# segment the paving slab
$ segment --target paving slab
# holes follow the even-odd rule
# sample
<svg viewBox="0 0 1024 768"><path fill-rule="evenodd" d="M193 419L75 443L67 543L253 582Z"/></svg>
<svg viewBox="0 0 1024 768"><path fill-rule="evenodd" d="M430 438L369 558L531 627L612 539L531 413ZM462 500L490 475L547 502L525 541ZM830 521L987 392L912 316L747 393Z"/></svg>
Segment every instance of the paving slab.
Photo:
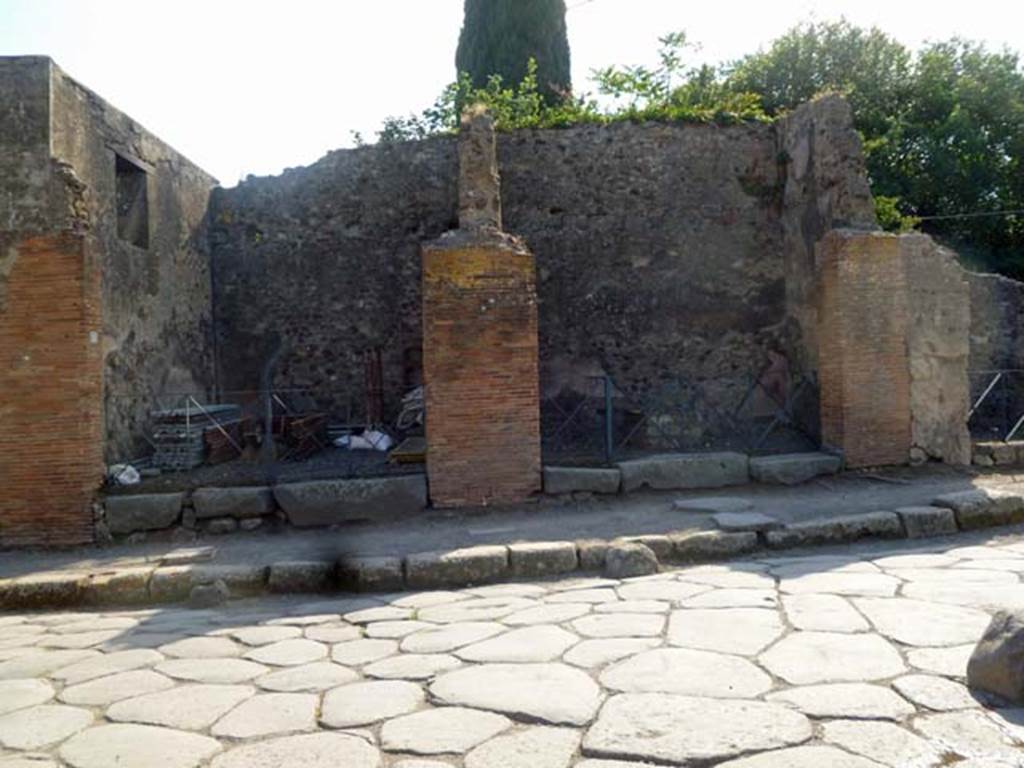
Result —
<svg viewBox="0 0 1024 768"><path fill-rule="evenodd" d="M113 765L122 768L194 768L223 749L219 742L207 736L151 726L128 724L112 724L90 728L73 737L60 748L60 757L73 768L108 768ZM255 768L251 762L247 768Z"/></svg>
<svg viewBox="0 0 1024 768"><path fill-rule="evenodd" d="M528 728L511 734L500 735L469 752L465 759L465 768L553 768L568 768L578 748L581 738L579 733L571 729L540 726Z"/></svg>
<svg viewBox="0 0 1024 768"><path fill-rule="evenodd" d="M601 685L612 690L633 693L666 693L725 698L755 698L772 688L771 678L751 662L735 656L705 651L679 648L665 648L642 652L632 657L609 666L600 676Z"/></svg>
<svg viewBox="0 0 1024 768"><path fill-rule="evenodd" d="M340 686L329 691L324 695L320 716L321 722L332 728L345 728L367 725L413 712L425 705L425 694L420 685L404 681L366 681Z"/></svg>
<svg viewBox="0 0 1024 768"><path fill-rule="evenodd" d="M916 708L889 688L882 685L859 683L836 683L792 688L766 695L766 700L786 703L815 718L880 719L899 721L916 712Z"/></svg>
<svg viewBox="0 0 1024 768"><path fill-rule="evenodd" d="M458 707L443 707L395 718L386 722L381 730L381 745L387 751L429 755L465 752L508 729L513 723L507 718L493 713Z"/></svg>
<svg viewBox="0 0 1024 768"><path fill-rule="evenodd" d="M379 768L381 761L379 750L358 736L322 732L295 736L287 736L237 747L215 758L211 764L211 768L276 768L293 765L305 768Z"/></svg>

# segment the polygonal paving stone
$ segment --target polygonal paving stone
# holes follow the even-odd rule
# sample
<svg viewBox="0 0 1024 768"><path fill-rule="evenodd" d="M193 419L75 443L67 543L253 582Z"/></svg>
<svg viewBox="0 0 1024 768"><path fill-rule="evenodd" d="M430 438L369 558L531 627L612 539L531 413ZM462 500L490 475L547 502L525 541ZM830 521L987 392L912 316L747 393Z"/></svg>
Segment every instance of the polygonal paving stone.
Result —
<svg viewBox="0 0 1024 768"><path fill-rule="evenodd" d="M1020 583L1017 573L1002 570L971 568L948 568L944 569L906 569L892 571L893 575L912 583L947 583L956 585L969 584L984 584L1015 585Z"/></svg>
<svg viewBox="0 0 1024 768"><path fill-rule="evenodd" d="M557 604L543 605L516 612L501 619L504 624L516 626L521 625L556 624L571 620L589 613L591 609L591 605L587 603L565 603Z"/></svg>
<svg viewBox="0 0 1024 768"><path fill-rule="evenodd" d="M548 593L548 589L536 584L530 584L513 583L509 584L492 584L471 588L459 593L467 597L538 597Z"/></svg>
<svg viewBox="0 0 1024 768"><path fill-rule="evenodd" d="M877 558L872 561L876 566L886 570L899 569L932 568L942 568L955 564L959 559L940 553L908 553Z"/></svg>
<svg viewBox="0 0 1024 768"><path fill-rule="evenodd" d="M914 719L912 727L930 741L936 749L953 752L965 757L1007 761L1014 766L1021 765L1021 748L994 720L979 710L964 711L924 715Z"/></svg>
<svg viewBox="0 0 1024 768"><path fill-rule="evenodd" d="M783 639L760 657L761 664L772 673L795 685L808 685L827 682L863 682L891 677L905 671L905 667L897 651L881 637L871 634L859 634L855 635L817 632L796 632Z"/></svg>
<svg viewBox="0 0 1024 768"><path fill-rule="evenodd" d="M418 614L421 620L438 623L474 622L498 619L537 605L537 601L517 596L496 596L468 599L454 604L435 606L420 610Z"/></svg>
<svg viewBox="0 0 1024 768"><path fill-rule="evenodd" d="M838 683L792 688L767 695L765 700L786 703L813 717L876 719L900 720L916 711L912 705L885 686L862 683Z"/></svg>
<svg viewBox="0 0 1024 768"><path fill-rule="evenodd" d="M59 742L90 725L94 718L90 711L74 707L55 704L45 704L8 713L0 718L0 744L12 749L31 750L43 748Z"/></svg>
<svg viewBox="0 0 1024 768"><path fill-rule="evenodd" d="M971 609L900 598L886 599L854 599L854 604L883 635L907 645L916 646L947 646L978 641L991 620L987 613Z"/></svg>
<svg viewBox="0 0 1024 768"><path fill-rule="evenodd" d="M664 616L659 614L609 613L586 616L572 622L573 629L586 637L599 638L626 637L651 637L660 636L664 628L666 621Z"/></svg>
<svg viewBox="0 0 1024 768"><path fill-rule="evenodd" d="M60 768L57 762L45 754L39 753L22 753L8 756L0 755L0 768Z"/></svg>
<svg viewBox="0 0 1024 768"><path fill-rule="evenodd" d="M36 646L63 649L83 649L98 645L118 637L122 634L120 630L108 630L110 631L91 632L61 635L57 634L40 636L36 642Z"/></svg>
<svg viewBox="0 0 1024 768"><path fill-rule="evenodd" d="M316 713L318 698L315 694L301 693L269 693L256 695L240 704L215 723L211 729L211 735L235 738L249 738L316 730Z"/></svg>
<svg viewBox="0 0 1024 768"><path fill-rule="evenodd" d="M975 647L974 643L964 645L940 648L926 648L912 649L907 652L907 659L914 668L927 672L950 677L966 677L967 663Z"/></svg>
<svg viewBox="0 0 1024 768"><path fill-rule="evenodd" d="M50 631L61 634L71 634L88 632L130 629L138 625L138 620L126 617L111 617L91 616L86 619L64 623L51 627Z"/></svg>
<svg viewBox="0 0 1024 768"><path fill-rule="evenodd" d="M462 600L470 599L472 595L467 592L461 592L441 590L411 593L390 601L393 607L419 609L433 606L450 604Z"/></svg>
<svg viewBox="0 0 1024 768"><path fill-rule="evenodd" d="M458 707L442 707L399 717L386 722L381 728L381 744L384 750L429 755L451 753L460 754L506 730L512 725L511 721L501 715Z"/></svg>
<svg viewBox="0 0 1024 768"><path fill-rule="evenodd" d="M989 610L1024 610L1024 584L1000 585L955 582L917 582L906 584L901 591L904 597L935 603L972 607Z"/></svg>
<svg viewBox="0 0 1024 768"><path fill-rule="evenodd" d="M797 629L810 631L839 632L849 633L865 631L871 628L867 620L854 609L846 599L839 596L824 594L783 595L782 602L789 622Z"/></svg>
<svg viewBox="0 0 1024 768"><path fill-rule="evenodd" d="M878 573L838 572L817 572L791 578L782 578L779 589L785 594L798 594L821 593L847 596L892 597L901 583L896 577Z"/></svg>
<svg viewBox="0 0 1024 768"><path fill-rule="evenodd" d="M677 572L677 577L683 581L720 588L768 589L775 590L775 579L763 573L742 569L738 567L718 566L700 566L690 568Z"/></svg>
<svg viewBox="0 0 1024 768"><path fill-rule="evenodd" d="M532 727L515 733L498 736L471 751L465 758L465 768L568 768L579 745L581 736L577 731L571 729L548 727Z"/></svg>
<svg viewBox="0 0 1024 768"><path fill-rule="evenodd" d="M381 758L378 749L357 736L337 733L319 732L319 733L282 737L237 747L215 758L211 764L211 768L284 768L294 766L306 768L380 768Z"/></svg>
<svg viewBox="0 0 1024 768"><path fill-rule="evenodd" d="M611 639L594 639L582 641L567 652L564 657L565 662L584 668L592 669L656 647L661 644L661 638L613 638Z"/></svg>
<svg viewBox="0 0 1024 768"><path fill-rule="evenodd" d="M437 761L432 759L411 759L400 761L394 764L393 768L452 768L451 763Z"/></svg>
<svg viewBox="0 0 1024 768"><path fill-rule="evenodd" d="M54 697L54 691L51 685L42 680L30 679L0 680L0 715L17 710L45 703Z"/></svg>
<svg viewBox="0 0 1024 768"><path fill-rule="evenodd" d="M959 683L934 675L913 674L898 678L892 682L892 687L903 696L921 707L937 711L952 711L982 706L971 694L967 687Z"/></svg>
<svg viewBox="0 0 1024 768"><path fill-rule="evenodd" d="M400 639L419 631L437 628L435 624L414 620L398 620L396 621L385 621L370 623L366 628L366 636L372 638Z"/></svg>
<svg viewBox="0 0 1024 768"><path fill-rule="evenodd" d="M241 659L231 658L229 659L172 659L157 665L155 671L172 678L194 682L228 684L245 682L269 672L268 667L254 662Z"/></svg>
<svg viewBox="0 0 1024 768"><path fill-rule="evenodd" d="M262 689L280 692L312 692L325 690L357 680L359 676L354 672L338 664L326 661L281 669L256 679L254 683Z"/></svg>
<svg viewBox="0 0 1024 768"><path fill-rule="evenodd" d="M663 648L644 652L608 667L601 675L601 682L607 688L625 692L666 693L729 698L754 698L771 688L771 678L748 661L738 657L704 651L676 648Z"/></svg>
<svg viewBox="0 0 1024 768"><path fill-rule="evenodd" d="M27 679L47 675L54 671L86 659L97 658L101 655L97 651L85 650L54 650L50 651L33 651L16 657L0 663L0 680L19 679Z"/></svg>
<svg viewBox="0 0 1024 768"><path fill-rule="evenodd" d="M73 737L60 748L60 758L73 768L124 768L194 768L221 750L220 744L209 737L157 727L125 724L112 724L91 728ZM246 768L256 768L252 764Z"/></svg>
<svg viewBox="0 0 1024 768"><path fill-rule="evenodd" d="M134 670L92 680L65 688L59 696L60 700L69 704L92 706L105 706L120 700L167 689L174 685L173 681L151 670Z"/></svg>
<svg viewBox="0 0 1024 768"><path fill-rule="evenodd" d="M447 654L401 654L367 665L363 671L366 676L375 678L386 679L424 680L432 677L439 673L460 667L462 663L454 656Z"/></svg>
<svg viewBox="0 0 1024 768"><path fill-rule="evenodd" d="M389 606L378 606L348 613L342 616L344 620L353 624L368 624L373 622L405 620L413 617L414 613L412 609Z"/></svg>
<svg viewBox="0 0 1024 768"><path fill-rule="evenodd" d="M156 651L145 649L136 649L116 652L93 658L84 660L55 671L52 675L53 679L62 680L67 686L83 682L96 678L153 665L163 661L164 656Z"/></svg>
<svg viewBox="0 0 1024 768"><path fill-rule="evenodd" d="M331 623L312 626L304 628L304 634L308 639L331 644L357 640L363 637L363 629L357 626L346 624Z"/></svg>
<svg viewBox="0 0 1024 768"><path fill-rule="evenodd" d="M741 589L726 588L720 589L716 588L695 597L680 601L679 606L687 608L775 608L778 604L777 594L774 590L758 589Z"/></svg>
<svg viewBox="0 0 1024 768"><path fill-rule="evenodd" d="M124 722L135 722L191 730L203 730L254 693L254 689L249 686L190 684L164 691L146 694L117 702L109 707L106 714L109 720Z"/></svg>
<svg viewBox="0 0 1024 768"><path fill-rule="evenodd" d="M324 695L320 718L322 723L333 728L346 728L370 724L415 711L425 703L425 693L419 685L402 681L370 681L341 686L329 691Z"/></svg>
<svg viewBox="0 0 1024 768"><path fill-rule="evenodd" d="M540 662L556 660L569 648L579 641L578 637L556 626L535 626L513 630L499 636L456 650L455 655L466 661L487 662Z"/></svg>
<svg viewBox="0 0 1024 768"><path fill-rule="evenodd" d="M667 613L671 606L668 602L664 601L650 600L624 600L613 603L598 604L594 606L595 613L629 613L660 614Z"/></svg>
<svg viewBox="0 0 1024 768"><path fill-rule="evenodd" d="M438 678L430 687L431 694L444 703L474 707L538 719L549 723L580 725L590 721L598 709L601 698L601 691L591 678L579 670L562 664L549 663L545 664L491 664L474 666L448 673Z"/></svg>
<svg viewBox="0 0 1024 768"><path fill-rule="evenodd" d="M709 591L710 587L706 585L693 584L671 580L649 580L635 582L623 585L618 590L619 597L624 600L656 600L676 603L699 594Z"/></svg>
<svg viewBox="0 0 1024 768"><path fill-rule="evenodd" d="M256 648L245 654L246 659L274 666L295 666L309 663L323 659L328 655L328 648L324 644L304 638L298 638L278 642Z"/></svg>
<svg viewBox="0 0 1024 768"><path fill-rule="evenodd" d="M812 736L811 722L803 715L782 705L747 701L735 701L661 694L625 694L612 697L603 708L597 721L584 737L584 752L589 756L637 759L649 759L686 765L695 764L703 765L753 751L773 749L798 744Z"/></svg>
<svg viewBox="0 0 1024 768"><path fill-rule="evenodd" d="M202 637L192 637L160 646L159 651L165 655L177 658L227 658L240 656L245 648L227 637L204 636Z"/></svg>
<svg viewBox="0 0 1024 768"><path fill-rule="evenodd" d="M673 612L670 618L668 632L668 641L671 645L743 655L755 655L783 635L784 627L776 611L771 610L741 608L737 609L690 609Z"/></svg>
<svg viewBox="0 0 1024 768"><path fill-rule="evenodd" d="M922 738L899 726L890 723L863 721L840 720L823 723L822 739L859 755L886 765L901 768L923 768L942 765L943 755Z"/></svg>
<svg viewBox="0 0 1024 768"><path fill-rule="evenodd" d="M230 632L231 636L248 646L259 646L294 638L302 636L303 632L302 628L291 626L253 626L234 630Z"/></svg>
<svg viewBox="0 0 1024 768"><path fill-rule="evenodd" d="M605 587L600 588L576 589L559 592L544 597L545 602L552 604L575 603L597 604L617 601L618 597L614 589Z"/></svg>
<svg viewBox="0 0 1024 768"><path fill-rule="evenodd" d="M717 768L881 768L878 763L843 751L833 747L821 746L803 746L764 753L719 764Z"/></svg>
<svg viewBox="0 0 1024 768"><path fill-rule="evenodd" d="M353 641L341 643L333 646L331 652L331 658L341 664L357 666L373 662L393 655L398 652L399 646L397 641L385 639L362 639Z"/></svg>
<svg viewBox="0 0 1024 768"><path fill-rule="evenodd" d="M439 653L448 652L489 638L506 631L506 627L496 622L464 622L422 631L405 638L401 644L401 650L408 653Z"/></svg>

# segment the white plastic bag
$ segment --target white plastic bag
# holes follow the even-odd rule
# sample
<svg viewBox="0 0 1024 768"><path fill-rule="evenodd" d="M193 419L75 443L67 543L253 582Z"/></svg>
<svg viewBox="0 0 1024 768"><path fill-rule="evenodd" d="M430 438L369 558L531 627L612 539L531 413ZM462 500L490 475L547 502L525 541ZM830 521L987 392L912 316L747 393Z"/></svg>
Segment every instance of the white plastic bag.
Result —
<svg viewBox="0 0 1024 768"><path fill-rule="evenodd" d="M116 464L110 466L107 473L108 481L114 485L128 486L138 484L141 480L141 476L138 470L131 465L127 464Z"/></svg>

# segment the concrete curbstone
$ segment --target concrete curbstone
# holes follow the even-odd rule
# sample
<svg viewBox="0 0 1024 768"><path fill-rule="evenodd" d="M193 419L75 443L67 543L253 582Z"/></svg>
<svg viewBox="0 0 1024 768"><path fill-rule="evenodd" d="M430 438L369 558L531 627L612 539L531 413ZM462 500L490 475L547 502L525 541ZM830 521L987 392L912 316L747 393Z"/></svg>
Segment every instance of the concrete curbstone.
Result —
<svg viewBox="0 0 1024 768"><path fill-rule="evenodd" d="M175 524L181 514L185 495L183 492L162 494L118 495L105 497L104 504L106 524L112 534L120 535L143 531L156 530L168 528Z"/></svg>
<svg viewBox="0 0 1024 768"><path fill-rule="evenodd" d="M933 505L950 509L955 513L958 526L965 531L1024 522L1024 497L1015 493L994 489L973 489L935 497Z"/></svg>
<svg viewBox="0 0 1024 768"><path fill-rule="evenodd" d="M907 537L912 539L948 535L958 533L958 528L954 513L951 509L931 506L897 508L895 511L902 523Z"/></svg>
<svg viewBox="0 0 1024 768"><path fill-rule="evenodd" d="M744 484L749 481L749 458L744 454L732 452L716 453L664 454L621 462L617 465L621 473L623 492L630 492L646 486L656 490L710 488Z"/></svg>
<svg viewBox="0 0 1024 768"><path fill-rule="evenodd" d="M462 586L498 580L507 575L509 566L508 548L504 546L488 545L447 551L410 554L404 560L406 585L410 588L429 588L447 586Z"/></svg>
<svg viewBox="0 0 1024 768"><path fill-rule="evenodd" d="M398 557L380 556L382 557L345 557L339 560L337 567L338 584L342 588L359 592L398 591L404 587L404 576L402 559Z"/></svg>
<svg viewBox="0 0 1024 768"><path fill-rule="evenodd" d="M322 592L328 591L335 586L336 564L332 561L283 561L270 564L267 580L267 591L280 594L297 593Z"/></svg>
<svg viewBox="0 0 1024 768"><path fill-rule="evenodd" d="M870 537L885 538L901 538L905 536L900 518L895 512L877 511L873 512L810 520L787 525L780 530L768 531L763 534L767 547L774 549L779 549L817 544L844 542Z"/></svg>
<svg viewBox="0 0 1024 768"><path fill-rule="evenodd" d="M569 541L557 541L553 542L531 542L508 545L510 575L517 578L542 578L547 576L568 573L578 569L578 558L576 545Z"/></svg>
<svg viewBox="0 0 1024 768"><path fill-rule="evenodd" d="M672 559L682 562L702 562L726 559L756 551L759 545L757 534L752 532L742 532L730 533L719 531L697 531L669 535L673 545Z"/></svg>
<svg viewBox="0 0 1024 768"><path fill-rule="evenodd" d="M543 484L544 492L548 494L562 494L580 492L586 492L600 494L615 494L619 492L621 481L621 474L618 468L551 467L550 467L544 466L543 471Z"/></svg>

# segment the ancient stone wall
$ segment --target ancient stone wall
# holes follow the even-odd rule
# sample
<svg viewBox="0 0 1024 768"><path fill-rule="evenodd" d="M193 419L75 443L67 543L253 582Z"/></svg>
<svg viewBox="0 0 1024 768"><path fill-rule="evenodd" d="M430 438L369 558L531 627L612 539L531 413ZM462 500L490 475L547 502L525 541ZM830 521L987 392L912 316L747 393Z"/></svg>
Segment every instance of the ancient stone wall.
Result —
<svg viewBox="0 0 1024 768"><path fill-rule="evenodd" d="M969 284L971 321L970 344L970 371L975 372L1010 369L1024 370L1024 284L998 275L988 274L968 273L966 277Z"/></svg>
<svg viewBox="0 0 1024 768"><path fill-rule="evenodd" d="M623 124L498 134L504 228L522 237L537 259L542 388L545 396L585 384L585 376L608 371L624 388L645 389L682 377L731 377L741 381L758 373L785 322L785 294L776 146L772 127ZM402 393L421 381L420 244L455 226L457 200L455 139L436 139L334 152L309 168L288 170L281 177L252 179L215 195L212 230L218 345L224 387L255 388L266 353L265 335L277 330L286 346L274 380L278 387L311 387L337 408L352 400L358 412L363 396L363 349L382 347L386 404L393 409Z"/></svg>

